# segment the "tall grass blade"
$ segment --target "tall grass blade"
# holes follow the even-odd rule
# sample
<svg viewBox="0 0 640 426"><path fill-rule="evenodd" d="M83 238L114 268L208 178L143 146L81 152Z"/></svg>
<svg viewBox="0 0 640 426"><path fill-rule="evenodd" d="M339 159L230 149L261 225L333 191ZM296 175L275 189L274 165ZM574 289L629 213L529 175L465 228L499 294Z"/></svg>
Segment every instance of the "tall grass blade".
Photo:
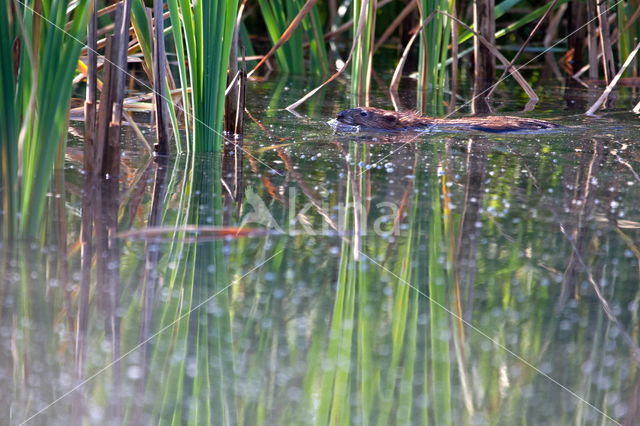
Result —
<svg viewBox="0 0 640 426"><path fill-rule="evenodd" d="M373 40L375 29L376 0L354 0L353 5L353 26L354 42L356 45L351 66L351 93L357 99L363 98L369 91L371 76L374 44ZM356 38L360 25L363 26L361 37ZM355 100L355 104L360 104L360 101Z"/></svg>
<svg viewBox="0 0 640 426"><path fill-rule="evenodd" d="M14 75L14 40L16 40L15 27L10 20L10 2L4 2L0 7L0 55L3 59L0 63L0 119L3 123L0 127L0 195L1 199L0 236L9 239L13 238L17 230L18 192L17 181L18 159L18 114L16 102L16 79Z"/></svg>
<svg viewBox="0 0 640 426"><path fill-rule="evenodd" d="M302 49L302 40L299 29L300 23L310 41L311 53L311 62L310 67L313 73L325 74L328 69L328 61L320 26L316 4L318 0L308 0L303 4L299 2L287 2L288 7L300 10L287 26L280 31L281 23L275 18L278 14L271 15L274 8L267 1L263 0L260 7L267 11L264 17L270 32L280 34L278 38L273 40L274 45L250 72L249 77L275 53L279 64L284 71L299 74L304 73L304 57Z"/></svg>
<svg viewBox="0 0 640 426"><path fill-rule="evenodd" d="M222 135L223 127L224 97L227 79L227 70L238 5L236 0L228 0L213 2L202 0L195 2L193 8L188 0L168 0L172 31L176 52L183 99L188 116L187 132L189 140L188 150L194 152L207 152L220 151L223 140L216 136Z"/></svg>
<svg viewBox="0 0 640 426"><path fill-rule="evenodd" d="M450 35L448 30L449 26L448 21L437 11L449 11L452 4L447 0L421 0L419 6L420 18L423 22L431 13L436 12L436 16L422 27L420 34L418 70L418 74L419 90L425 91L431 88L444 88L444 73L439 75L438 70L440 62L446 55L448 39ZM419 110L424 106L419 105Z"/></svg>
<svg viewBox="0 0 640 426"><path fill-rule="evenodd" d="M21 218L20 230L24 235L36 236L40 228L45 199L55 162L56 153L66 141L67 125L67 112L71 95L72 81L82 45L76 41L84 39L88 15L88 1L74 2L71 15L66 12L71 7L69 0L52 0L43 2L43 11L41 16L24 11L25 27L40 26L40 40L36 40L29 35L23 33L23 43L37 47L33 50L35 63L31 65L34 71L24 62L20 69L24 76L24 85L18 89L28 91L17 96L32 99L33 107L23 112L23 131L24 136L22 173ZM73 16L73 20L67 32L62 31ZM29 83L27 74L34 76Z"/></svg>

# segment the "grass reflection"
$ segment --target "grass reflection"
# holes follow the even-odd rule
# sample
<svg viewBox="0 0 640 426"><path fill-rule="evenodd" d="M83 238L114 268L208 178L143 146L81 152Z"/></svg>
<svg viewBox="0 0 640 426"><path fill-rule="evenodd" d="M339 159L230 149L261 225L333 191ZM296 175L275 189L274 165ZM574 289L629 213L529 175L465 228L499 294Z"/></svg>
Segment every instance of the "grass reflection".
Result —
<svg viewBox="0 0 640 426"><path fill-rule="evenodd" d="M123 197L108 186L95 186L96 232L92 254L69 248L69 267L89 266L62 283L58 249L43 251L2 249L2 342L0 399L12 401L11 421L17 424L44 409L33 421L115 424L343 424L603 423L636 419L637 362L635 356L637 309L635 229L592 219L598 211L615 218L601 200L615 200L619 208L634 213L633 193L610 191L626 169L614 174L606 170L618 164L602 155L603 141L586 140L576 160L553 156L553 141L542 141L539 155L513 156L490 139L439 138L421 145L366 144L354 137L322 147L333 169L304 174L308 159L293 147L261 151L260 161L279 165L282 175L261 173L258 163L248 164L253 173L237 174L235 188L251 188L252 195L224 198L218 157L198 156L151 163L130 193L144 195ZM259 198L280 230L250 238L200 239L186 234L185 225L235 226L253 212ZM176 227L162 239L112 239L128 225ZM73 239L85 218L69 215L68 224ZM382 156L392 166L366 168ZM399 206L391 214L378 206L385 202ZM570 175L571 187L562 186Z"/></svg>

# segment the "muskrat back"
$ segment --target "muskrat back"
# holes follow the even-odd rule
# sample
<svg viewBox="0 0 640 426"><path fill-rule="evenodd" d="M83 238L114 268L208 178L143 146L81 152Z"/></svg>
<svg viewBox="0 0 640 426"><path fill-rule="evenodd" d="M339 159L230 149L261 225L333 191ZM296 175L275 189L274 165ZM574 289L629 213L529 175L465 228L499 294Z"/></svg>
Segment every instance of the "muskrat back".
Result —
<svg viewBox="0 0 640 426"><path fill-rule="evenodd" d="M370 107L359 107L342 111L336 117L338 122L349 125L369 129L393 131L432 128L443 128L477 130L496 133L529 130L541 130L559 128L556 124L541 120L509 116L496 116L453 118L433 118L421 116L412 112L396 112Z"/></svg>

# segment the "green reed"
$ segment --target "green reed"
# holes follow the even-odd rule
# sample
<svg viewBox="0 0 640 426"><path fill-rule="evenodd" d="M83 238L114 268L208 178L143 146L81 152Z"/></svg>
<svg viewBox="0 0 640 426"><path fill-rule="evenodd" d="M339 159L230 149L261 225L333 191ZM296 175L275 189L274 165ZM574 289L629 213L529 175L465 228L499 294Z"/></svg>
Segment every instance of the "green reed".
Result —
<svg viewBox="0 0 640 426"><path fill-rule="evenodd" d="M619 54L619 63L622 63L629 55L635 46L636 42L640 36L640 24L637 19L633 21L630 20L638 6L638 1L617 2L615 5L617 20L617 28L619 32L618 52ZM627 71L628 75L636 75L638 68L638 61L636 59L630 69Z"/></svg>
<svg viewBox="0 0 640 426"><path fill-rule="evenodd" d="M1 179L3 209L5 213L3 220L3 235L15 235L18 230L24 235L35 237L39 233L46 198L57 155L66 145L69 101L71 97L72 81L82 45L77 41L83 39L86 27L88 1L72 2L65 0L48 0L40 2L16 3L4 2L0 12L0 52L4 58L0 67L0 112L4 123L1 137L2 173ZM40 9L36 14L33 7Z"/></svg>
<svg viewBox="0 0 640 426"><path fill-rule="evenodd" d="M496 39L500 38L521 27L541 17L544 13L551 5L551 2L528 13L519 19L511 23L505 28L496 31L495 36ZM506 0L496 5L495 12L495 16L496 20L501 17L511 9L519 4L521 0ZM465 42L473 37L473 33L465 30L459 36L459 43ZM568 1L569 0L559 0L556 7Z"/></svg>
<svg viewBox="0 0 640 426"><path fill-rule="evenodd" d="M18 33L18 27L10 20L11 12L11 2L5 2L0 7L0 57L4 58L0 63L0 116L3 124L0 128L0 160L2 165L1 169L0 182L1 207L3 212L0 235L5 238L12 238L17 230L18 192L17 178L18 162L18 135L20 124L18 120L20 107L16 103L16 80L14 75L13 50L13 43Z"/></svg>
<svg viewBox="0 0 640 426"><path fill-rule="evenodd" d="M143 0L133 0L131 8L131 24L134 30L136 38L139 44L141 52L143 56L144 63L149 81L153 81L152 73L153 67L153 45L151 23L146 12L146 9Z"/></svg>
<svg viewBox="0 0 640 426"><path fill-rule="evenodd" d="M22 57L21 72L25 78L18 90L25 90L24 95L29 96L32 103L24 112L22 126L27 126L22 153L23 162L22 176L21 229L24 234L35 235L39 229L49 182L55 163L56 153L66 144L68 116L67 112L71 95L72 81L82 45L76 41L84 37L86 26L88 1L76 3L76 8L71 16L67 12L71 2L65 0L53 0L43 3L43 19L33 14L28 10L24 10L25 28L33 28L40 25L40 40L32 39L24 41L34 46L34 63L30 63L27 54ZM73 20L68 32L62 31L72 16ZM34 75L27 77L31 72L33 68Z"/></svg>
<svg viewBox="0 0 640 426"><path fill-rule="evenodd" d="M275 53L276 58L279 68L286 73L324 75L328 72L329 67L322 25L318 6L314 5L308 15L304 17L301 23L302 27L294 30L289 40L280 47ZM261 14L267 29L267 33L273 44L276 44L295 17L302 9L305 4L304 0L258 0ZM309 64L305 64L305 40L309 45Z"/></svg>
<svg viewBox="0 0 640 426"><path fill-rule="evenodd" d="M188 151L197 152L205 152L220 151L222 144L222 139L218 137L223 130L224 95L227 84L227 71L238 4L237 0L227 0L215 2L198 1L193 4L185 0L168 0L172 32L177 55L179 79L181 84L183 105L188 117L185 124L187 137Z"/></svg>
<svg viewBox="0 0 640 426"><path fill-rule="evenodd" d="M422 28L420 35L418 69L419 90L426 90L431 87L436 88L443 88L445 83L445 77L444 70L440 69L440 63L445 61L447 57L448 44L450 37L450 24L449 19L436 12L443 11L450 12L455 3L447 0L421 0L422 15L419 19L424 20L431 14L435 12L436 14L428 24Z"/></svg>
<svg viewBox="0 0 640 426"><path fill-rule="evenodd" d="M355 98L361 99L369 91L371 80L375 26L376 8L376 2L367 0L353 0L353 37L356 37L358 29L361 24L360 19L364 18L362 33L357 41L351 66L351 92Z"/></svg>

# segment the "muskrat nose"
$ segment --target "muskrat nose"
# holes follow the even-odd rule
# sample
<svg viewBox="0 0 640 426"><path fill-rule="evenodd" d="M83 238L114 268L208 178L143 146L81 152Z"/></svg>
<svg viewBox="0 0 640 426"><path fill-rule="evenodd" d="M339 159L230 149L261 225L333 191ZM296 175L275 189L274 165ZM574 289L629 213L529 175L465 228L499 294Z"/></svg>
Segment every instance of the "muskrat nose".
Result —
<svg viewBox="0 0 640 426"><path fill-rule="evenodd" d="M339 119L344 118L345 114L344 116L344 111L340 112L337 115L337 119Z"/></svg>

